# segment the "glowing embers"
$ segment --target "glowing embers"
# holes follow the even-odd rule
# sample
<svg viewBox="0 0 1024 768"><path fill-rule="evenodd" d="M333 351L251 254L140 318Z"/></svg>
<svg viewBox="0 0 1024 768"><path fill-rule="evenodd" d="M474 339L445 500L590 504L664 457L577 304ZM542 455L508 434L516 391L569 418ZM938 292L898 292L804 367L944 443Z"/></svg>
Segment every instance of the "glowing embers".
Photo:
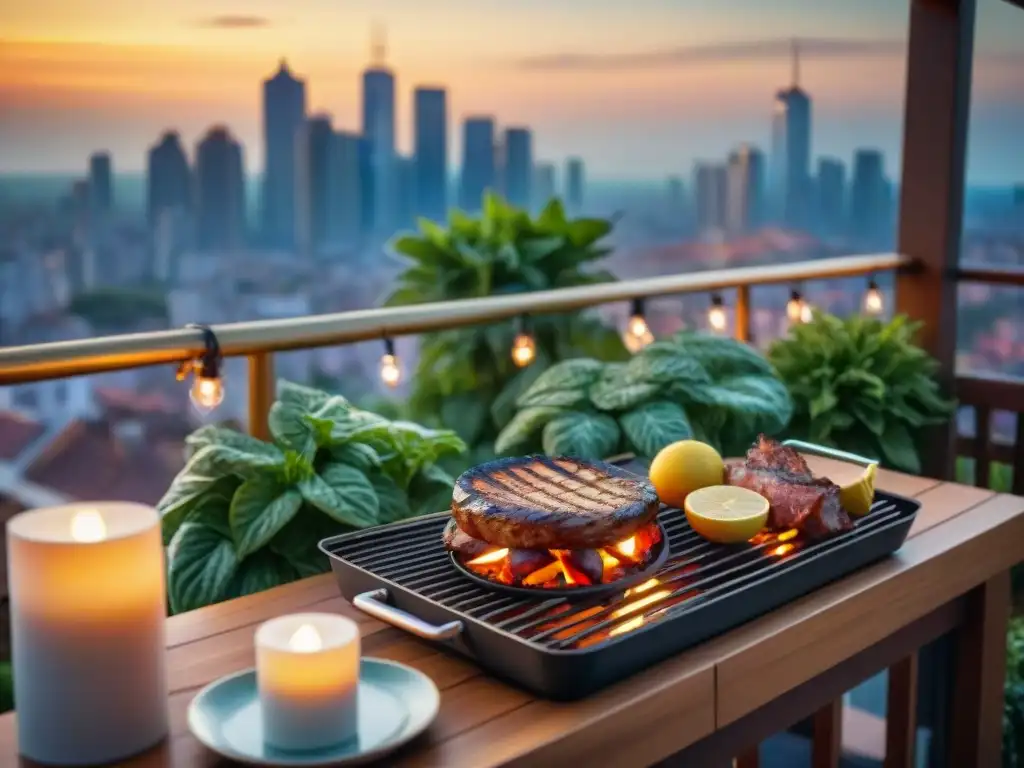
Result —
<svg viewBox="0 0 1024 768"><path fill-rule="evenodd" d="M534 595L544 592L585 596L627 587L649 578L663 562L668 551L663 530L656 521L645 525L628 538L607 547L592 549L561 549L541 550L494 548L473 557L452 552L452 559L470 578L503 591Z"/></svg>
<svg viewBox="0 0 1024 768"><path fill-rule="evenodd" d="M803 541L799 537L799 531L795 529L791 529L781 532L773 532L767 531L760 533L748 542L755 546L763 553L771 557L781 558L798 550L802 545Z"/></svg>

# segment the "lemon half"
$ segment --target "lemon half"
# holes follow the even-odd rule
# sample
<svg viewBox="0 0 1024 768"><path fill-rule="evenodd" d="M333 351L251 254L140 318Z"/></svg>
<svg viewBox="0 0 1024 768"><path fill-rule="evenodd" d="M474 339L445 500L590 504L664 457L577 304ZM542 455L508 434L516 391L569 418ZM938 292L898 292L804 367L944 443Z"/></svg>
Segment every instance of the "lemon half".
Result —
<svg viewBox="0 0 1024 768"><path fill-rule="evenodd" d="M859 517L868 514L874 498L877 464L869 464L863 471L859 478L847 480L837 483L840 487L840 500L841 504L851 516Z"/></svg>
<svg viewBox="0 0 1024 768"><path fill-rule="evenodd" d="M741 487L722 485L715 485L696 490L687 496L685 502L685 514L692 528L705 538L718 543L739 543L751 538L764 528L769 514L769 501L755 492Z"/></svg>

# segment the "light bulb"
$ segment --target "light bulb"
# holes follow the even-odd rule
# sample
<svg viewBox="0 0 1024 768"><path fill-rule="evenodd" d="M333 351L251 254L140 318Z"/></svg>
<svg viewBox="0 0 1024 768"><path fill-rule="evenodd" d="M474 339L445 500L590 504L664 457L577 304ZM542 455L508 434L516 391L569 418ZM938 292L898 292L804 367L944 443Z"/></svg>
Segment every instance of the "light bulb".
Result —
<svg viewBox="0 0 1024 768"><path fill-rule="evenodd" d="M646 330L643 334L638 336L631 333L627 333L623 335L623 342L629 352L636 353L643 349L654 341L654 337L650 330Z"/></svg>
<svg viewBox="0 0 1024 768"><path fill-rule="evenodd" d="M720 296L714 296L712 299L712 304L709 310L708 317L709 326L716 332L722 332L726 330L728 323L728 319L723 302Z"/></svg>
<svg viewBox="0 0 1024 768"><path fill-rule="evenodd" d="M391 353L386 353L381 357L380 366L380 376L383 383L392 388L397 387L401 380L402 374L400 364L396 355Z"/></svg>
<svg viewBox="0 0 1024 768"><path fill-rule="evenodd" d="M809 323L813 318L813 309L810 304L804 302L801 309L800 318L800 322L805 323Z"/></svg>
<svg viewBox="0 0 1024 768"><path fill-rule="evenodd" d="M71 537L77 542L86 543L94 543L106 539L106 526L101 514L95 510L84 510L75 514L71 519L70 530Z"/></svg>
<svg viewBox="0 0 1024 768"><path fill-rule="evenodd" d="M294 633L289 640L289 648L293 651L303 653L310 653L322 650L323 646L322 638L316 628L310 624L302 624Z"/></svg>
<svg viewBox="0 0 1024 768"><path fill-rule="evenodd" d="M872 315L880 315L884 309L884 298L876 283L871 281L864 296L863 303L863 308L866 313Z"/></svg>
<svg viewBox="0 0 1024 768"><path fill-rule="evenodd" d="M649 327L643 315L636 314L630 317L627 324L627 333L638 338L642 338L649 333Z"/></svg>
<svg viewBox="0 0 1024 768"><path fill-rule="evenodd" d="M194 406L202 412L210 412L223 402L225 392L222 379L218 376L208 376L197 370L194 375L193 384L190 390L190 398Z"/></svg>
<svg viewBox="0 0 1024 768"><path fill-rule="evenodd" d="M511 354L513 361L517 367L523 368L531 364L535 358L536 354L536 345L532 336L526 333L518 333L514 339L512 346Z"/></svg>
<svg viewBox="0 0 1024 768"><path fill-rule="evenodd" d="M791 296L786 306L787 319L791 322L797 322L801 319L804 307L804 302L799 292L792 290Z"/></svg>

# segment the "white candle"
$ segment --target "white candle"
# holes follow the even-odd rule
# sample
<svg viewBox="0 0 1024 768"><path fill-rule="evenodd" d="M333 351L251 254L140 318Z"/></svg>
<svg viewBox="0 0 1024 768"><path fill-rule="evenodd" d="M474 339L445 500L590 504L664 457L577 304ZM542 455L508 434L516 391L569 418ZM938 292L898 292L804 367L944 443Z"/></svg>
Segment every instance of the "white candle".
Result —
<svg viewBox="0 0 1024 768"><path fill-rule="evenodd" d="M88 765L118 760L147 749L164 738L168 727L165 667L165 570L159 516L153 508L131 503L105 502L34 510L14 516L7 522L7 538L13 670L20 753L38 762L65 765Z"/></svg>
<svg viewBox="0 0 1024 768"><path fill-rule="evenodd" d="M355 736L357 731L357 697L360 657L360 635L356 623L342 616L331 614L307 613L279 617L263 623L255 633L256 670L262 714L264 741L271 746L286 750L312 750L339 743Z"/></svg>

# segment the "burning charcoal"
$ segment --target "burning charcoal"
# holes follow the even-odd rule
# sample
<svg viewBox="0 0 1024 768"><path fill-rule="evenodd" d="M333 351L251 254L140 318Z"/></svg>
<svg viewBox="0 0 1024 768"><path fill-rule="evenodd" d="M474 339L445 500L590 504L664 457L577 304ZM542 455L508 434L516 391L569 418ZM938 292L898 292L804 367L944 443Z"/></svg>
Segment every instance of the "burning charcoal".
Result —
<svg viewBox="0 0 1024 768"><path fill-rule="evenodd" d="M604 568L604 564L599 552L595 549L579 549L575 550L560 550L559 558L568 569L568 573L574 580L586 585L596 584L601 582ZM578 578L578 574L583 575L583 579Z"/></svg>
<svg viewBox="0 0 1024 768"><path fill-rule="evenodd" d="M550 586L547 582L555 582L554 586L564 586L564 576L560 560L554 559L551 563L544 567L534 571L525 577L522 581L523 586Z"/></svg>
<svg viewBox="0 0 1024 768"><path fill-rule="evenodd" d="M511 549L508 556L511 578L516 582L523 580L532 573L551 564L554 559L550 552L544 550L522 549Z"/></svg>
<svg viewBox="0 0 1024 768"><path fill-rule="evenodd" d="M447 524L443 533L443 541L446 549L457 553L467 560L478 557L493 547L486 542L473 538L460 529L453 518Z"/></svg>

